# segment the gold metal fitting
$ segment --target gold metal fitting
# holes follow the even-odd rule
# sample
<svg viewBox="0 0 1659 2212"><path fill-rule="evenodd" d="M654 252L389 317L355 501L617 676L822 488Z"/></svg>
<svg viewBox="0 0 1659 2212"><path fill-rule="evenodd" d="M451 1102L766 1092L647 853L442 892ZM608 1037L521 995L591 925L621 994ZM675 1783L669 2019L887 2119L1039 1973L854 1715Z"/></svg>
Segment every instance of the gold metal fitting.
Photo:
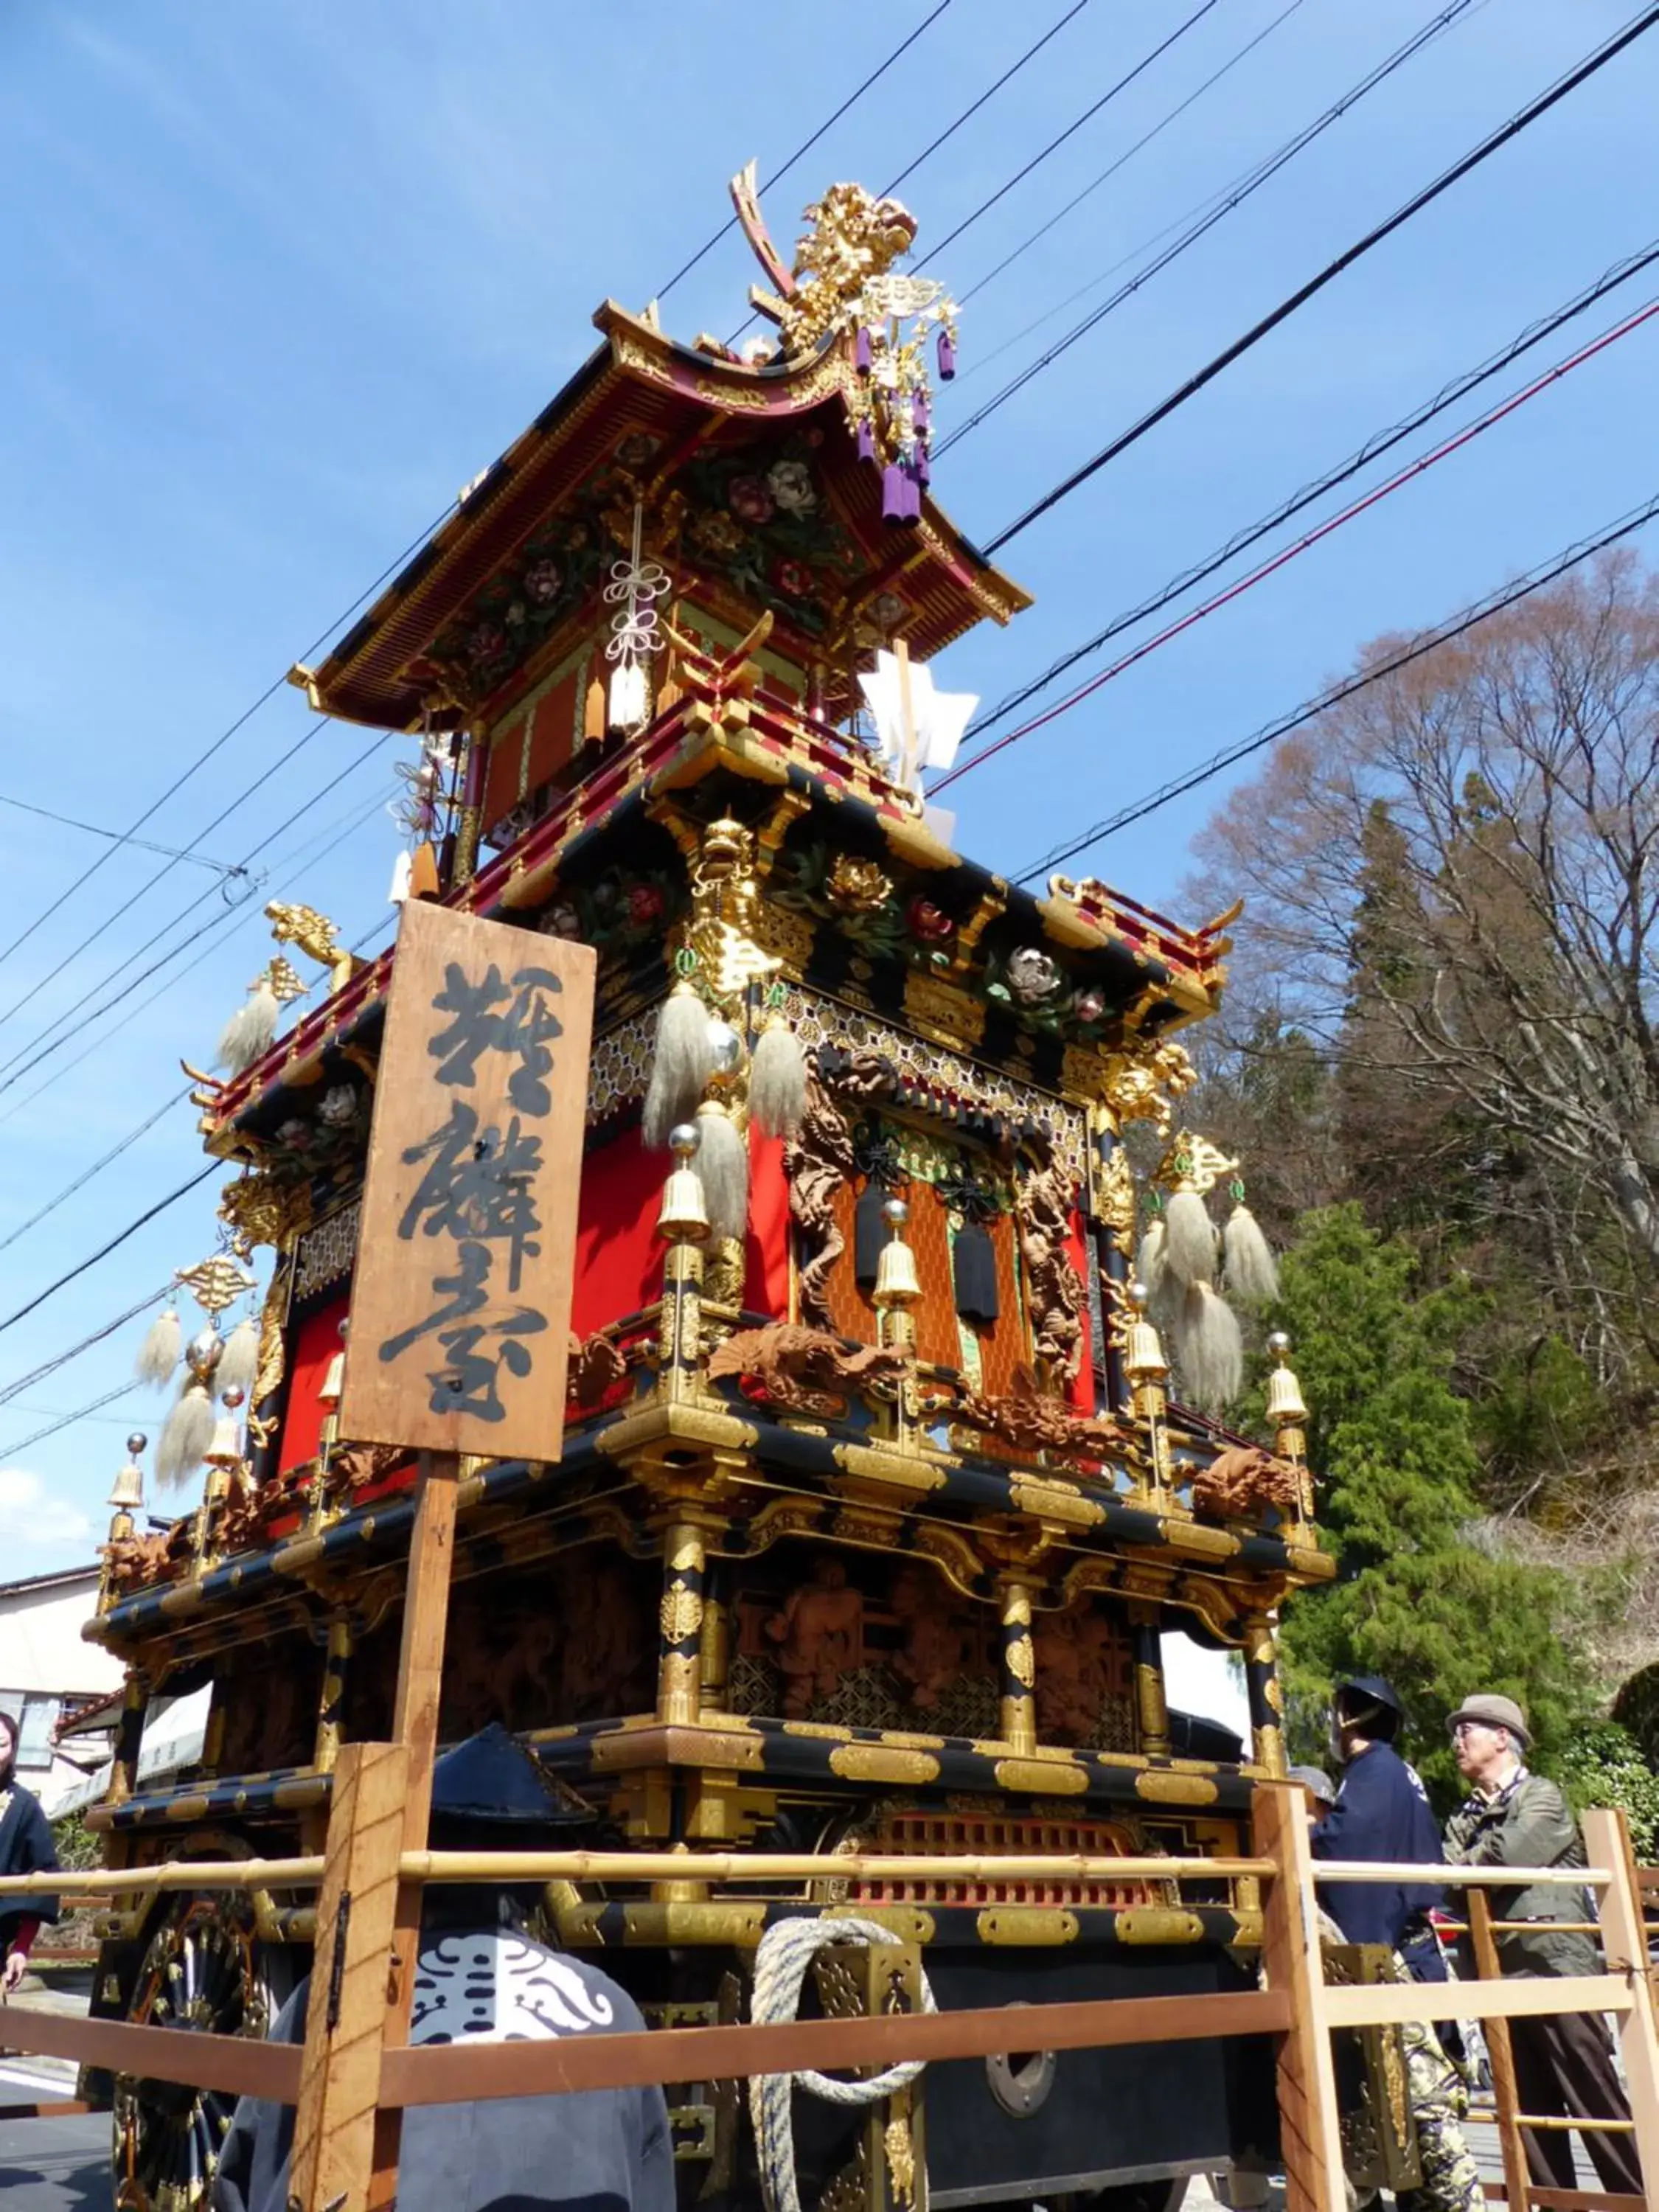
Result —
<svg viewBox="0 0 1659 2212"><path fill-rule="evenodd" d="M670 1147L677 1163L665 1182L657 1225L659 1235L669 1243L700 1243L707 1237L709 1227L701 1177L690 1164L700 1142L696 1125L685 1123L675 1126L670 1135Z"/></svg>

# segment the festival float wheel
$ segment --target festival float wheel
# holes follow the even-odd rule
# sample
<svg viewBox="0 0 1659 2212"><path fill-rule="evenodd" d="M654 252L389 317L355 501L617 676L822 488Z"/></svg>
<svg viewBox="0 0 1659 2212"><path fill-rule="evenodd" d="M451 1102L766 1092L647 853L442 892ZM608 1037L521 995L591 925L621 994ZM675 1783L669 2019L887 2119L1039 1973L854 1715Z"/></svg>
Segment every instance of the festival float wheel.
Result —
<svg viewBox="0 0 1659 2212"><path fill-rule="evenodd" d="M224 1893L179 1899L168 1907L149 1940L125 2017L133 2024L263 2039L295 1980L295 1960L286 1948L260 1941L247 1898ZM113 2105L114 2200L118 2212L204 2212L236 2100L226 2094L125 2075L115 2081Z"/></svg>

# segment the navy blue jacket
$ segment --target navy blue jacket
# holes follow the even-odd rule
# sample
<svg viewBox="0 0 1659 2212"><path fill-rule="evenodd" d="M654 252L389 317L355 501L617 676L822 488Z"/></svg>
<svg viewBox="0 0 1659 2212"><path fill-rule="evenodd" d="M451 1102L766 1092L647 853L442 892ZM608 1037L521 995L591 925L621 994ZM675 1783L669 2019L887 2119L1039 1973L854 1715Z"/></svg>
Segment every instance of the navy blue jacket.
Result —
<svg viewBox="0 0 1659 2212"><path fill-rule="evenodd" d="M653 2086L411 2108L403 2121L397 2200L399 2212L675 2212L674 2164L664 2092ZM632 1999L596 1966L506 1929L424 1934L417 1968L410 2041L415 2045L643 2031L645 2024ZM295 2117L294 2107L243 2099L224 2143L211 2198L213 2212L286 2212ZM303 2043L310 1979L301 1983L272 2025L271 2040Z"/></svg>
<svg viewBox="0 0 1659 2212"><path fill-rule="evenodd" d="M1313 1832L1311 1848L1315 1859L1444 1863L1441 1838L1419 1781L1389 1744L1375 1743L1348 1764L1334 1808ZM1321 1885L1317 1900L1351 1942L1398 1946L1408 1920L1441 1900L1442 1890L1430 1886L1401 1887L1343 1882Z"/></svg>

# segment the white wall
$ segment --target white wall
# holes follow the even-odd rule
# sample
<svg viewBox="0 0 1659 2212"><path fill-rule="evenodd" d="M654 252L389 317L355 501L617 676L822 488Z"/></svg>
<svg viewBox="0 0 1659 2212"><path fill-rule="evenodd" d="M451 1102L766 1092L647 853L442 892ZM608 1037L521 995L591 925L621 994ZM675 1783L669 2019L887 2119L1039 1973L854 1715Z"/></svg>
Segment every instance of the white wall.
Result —
<svg viewBox="0 0 1659 2212"><path fill-rule="evenodd" d="M1242 1737L1249 1758L1251 1738L1248 1705L1241 1668L1233 1654L1203 1648L1180 1631L1166 1631L1161 1638L1166 1698L1170 1706L1228 1726Z"/></svg>
<svg viewBox="0 0 1659 2212"><path fill-rule="evenodd" d="M46 1579L35 1584L0 1585L0 1706L28 1723L32 1717L25 1698L55 1699L105 1694L119 1687L125 1673L121 1664L100 1647L82 1641L81 1629L95 1611L98 1582L95 1567L70 1577ZM20 1755L19 1782L39 1795L48 1814L81 1781L83 1770L60 1756L38 1765ZM37 1706L33 1717L37 1724L47 1713Z"/></svg>

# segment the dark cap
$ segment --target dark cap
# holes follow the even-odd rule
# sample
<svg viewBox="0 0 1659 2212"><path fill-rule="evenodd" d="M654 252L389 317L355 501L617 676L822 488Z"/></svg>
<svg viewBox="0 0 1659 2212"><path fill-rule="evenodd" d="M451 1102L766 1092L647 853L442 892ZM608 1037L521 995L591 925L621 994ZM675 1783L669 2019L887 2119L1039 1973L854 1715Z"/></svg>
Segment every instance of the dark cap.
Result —
<svg viewBox="0 0 1659 2212"><path fill-rule="evenodd" d="M1344 1678L1336 1684L1334 1694L1338 1699L1370 1705L1393 1713L1402 1725L1406 1721L1407 1716L1403 1703L1391 1684L1377 1674Z"/></svg>

